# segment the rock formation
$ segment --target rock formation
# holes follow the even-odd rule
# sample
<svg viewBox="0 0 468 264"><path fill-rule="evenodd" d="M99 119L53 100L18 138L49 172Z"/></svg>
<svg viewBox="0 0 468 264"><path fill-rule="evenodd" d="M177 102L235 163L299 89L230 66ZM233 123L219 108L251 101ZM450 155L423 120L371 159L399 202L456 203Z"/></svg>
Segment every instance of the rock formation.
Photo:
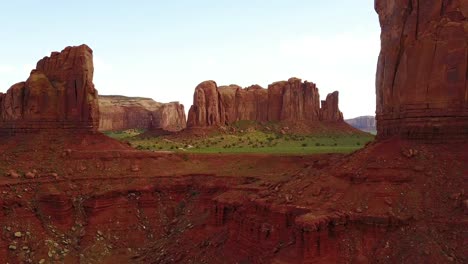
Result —
<svg viewBox="0 0 468 264"><path fill-rule="evenodd" d="M37 63L36 69L32 71L27 81L15 84L4 94L0 92L0 129L2 133L30 132L39 129L65 129L91 131L95 131L98 125L99 115L97 92L94 87L93 80L93 63L92 50L85 45L74 47L67 47L61 52L53 52L50 57L45 57Z"/></svg>
<svg viewBox="0 0 468 264"><path fill-rule="evenodd" d="M332 93L327 95L326 100L322 100L321 103L321 107L320 112L321 116L321 120L326 121L342 121L343 119L343 115L340 111L338 107L338 98L339 94L338 91L336 91Z"/></svg>
<svg viewBox="0 0 468 264"><path fill-rule="evenodd" d="M375 117L373 116L361 116L351 119L346 119L345 122L356 128L366 132L376 133L376 124Z"/></svg>
<svg viewBox="0 0 468 264"><path fill-rule="evenodd" d="M206 81L201 83L197 86L195 90L193 104L189 111L188 117L187 126L192 127L198 127L215 125L224 123L224 108L221 107L217 85L214 81Z"/></svg>
<svg viewBox="0 0 468 264"><path fill-rule="evenodd" d="M333 122L339 122L343 121L343 116L338 107L338 91L328 95L326 101L322 101L322 108L320 108L320 103L318 90L315 84L310 82L302 82L300 79L292 78L287 81L276 82L272 84L266 89L256 85L251 86L244 89L236 85L224 86L218 87L214 81L205 81L196 87L194 97L194 103L190 109L188 119L188 127L198 127L221 126L228 125L241 120L248 120L260 122L266 122L271 121L275 122L304 123L320 121Z"/></svg>
<svg viewBox="0 0 468 264"><path fill-rule="evenodd" d="M180 131L186 127L186 119L183 105L176 102L166 103L166 104L157 102L150 98L115 96L99 96L100 117L99 128L100 131L111 131L131 129L161 129L167 131Z"/></svg>
<svg viewBox="0 0 468 264"><path fill-rule="evenodd" d="M423 139L438 138L466 138L468 134L468 84L467 80L468 48L468 3L463 0L448 1L444 0L413 1L375 0L375 8L379 16L382 31L381 36L381 52L379 58L376 78L378 137L383 138L394 136Z"/></svg>

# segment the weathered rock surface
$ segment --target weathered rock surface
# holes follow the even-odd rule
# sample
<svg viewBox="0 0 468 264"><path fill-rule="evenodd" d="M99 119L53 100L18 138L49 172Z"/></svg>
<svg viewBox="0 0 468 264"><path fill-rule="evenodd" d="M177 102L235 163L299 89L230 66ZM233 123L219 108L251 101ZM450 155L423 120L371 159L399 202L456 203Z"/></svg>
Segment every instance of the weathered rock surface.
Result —
<svg viewBox="0 0 468 264"><path fill-rule="evenodd" d="M467 80L468 46L468 2L463 0L444 1L438 0L416 1L400 1L375 0L375 8L379 16L382 30L381 37L381 52L379 58L376 83L377 103L378 138L384 138L397 135L407 138L429 139L434 138L468 138L468 84Z"/></svg>
<svg viewBox="0 0 468 264"><path fill-rule="evenodd" d="M36 69L32 71L27 81L15 84L4 94L0 92L0 130L4 133L12 133L33 131L39 129L64 129L96 131L99 118L98 95L93 83L93 63L92 50L85 45L74 47L67 47L61 52L53 52L50 57L45 57L37 63Z"/></svg>
<svg viewBox="0 0 468 264"><path fill-rule="evenodd" d="M326 121L342 121L343 119L343 115L338 108L338 98L339 94L338 91L336 91L332 93L327 95L326 100L322 100L321 103L321 107L320 112L321 116L321 120Z"/></svg>
<svg viewBox="0 0 468 264"><path fill-rule="evenodd" d="M260 122L265 122L272 121L276 122L281 121L291 123L304 123L320 121L343 122L343 116L338 107L338 91L327 96L327 100L322 102L322 110L320 107L320 103L318 90L315 84L310 82L302 82L300 79L292 78L287 81L276 82L272 84L266 89L258 85L254 85L243 89L236 85L223 86L219 87L214 81L206 81L197 86L194 97L194 103L189 112L188 121L188 127L198 127L221 126L228 125L241 120L248 120Z"/></svg>
<svg viewBox="0 0 468 264"><path fill-rule="evenodd" d="M206 81L201 83L197 86L195 90L193 104L190 109L188 115L187 127L199 127L215 125L222 124L225 122L224 117L224 108L221 107L217 84L213 81Z"/></svg>
<svg viewBox="0 0 468 264"><path fill-rule="evenodd" d="M186 118L183 105L177 102L165 103L160 103L149 98L117 96L99 96L99 105L101 114L100 118L99 127L99 131L111 131L131 129L160 129L168 131L180 131L186 127Z"/></svg>
<svg viewBox="0 0 468 264"><path fill-rule="evenodd" d="M376 131L376 121L374 116L362 116L351 119L346 119L345 122L346 122L352 126L363 131L375 133Z"/></svg>

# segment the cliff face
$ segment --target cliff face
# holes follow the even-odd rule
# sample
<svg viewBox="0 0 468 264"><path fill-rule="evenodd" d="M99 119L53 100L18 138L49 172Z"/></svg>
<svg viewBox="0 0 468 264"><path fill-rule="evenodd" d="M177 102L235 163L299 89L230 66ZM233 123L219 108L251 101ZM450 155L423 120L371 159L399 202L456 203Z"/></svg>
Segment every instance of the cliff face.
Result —
<svg viewBox="0 0 468 264"><path fill-rule="evenodd" d="M325 121L328 122L339 122L343 121L343 117L338 108L338 92L328 95L327 100L322 102L322 108L321 110L318 90L314 83L304 82L296 78L292 78L287 81L276 82L272 84L266 89L256 85L251 86L244 89L236 85L224 86L218 87L214 81L206 81L197 86L195 90L194 103L189 111L188 122L188 127L203 127L228 125L234 122L242 120L249 120L261 122L274 121L283 121L288 123Z"/></svg>
<svg viewBox="0 0 468 264"><path fill-rule="evenodd" d="M378 138L384 138L397 135L408 138L456 138L468 136L468 84L467 80L468 46L468 3L463 0L430 0L424 1L410 0L375 0L375 8L378 13L382 30L381 37L381 51L378 64L376 80L377 106L377 120Z"/></svg>
<svg viewBox="0 0 468 264"><path fill-rule="evenodd" d="M131 129L160 129L168 131L180 131L186 127L186 119L183 105L177 102L173 102L165 104L157 102L149 98L117 96L99 96L99 103L101 115L99 125L99 130L104 131L111 131Z"/></svg>
<svg viewBox="0 0 468 264"><path fill-rule="evenodd" d="M321 116L321 120L326 121L343 121L343 115L338 108L338 98L339 94L338 91L336 91L332 93L327 95L326 100L322 100L321 103L321 107L320 112Z"/></svg>
<svg viewBox="0 0 468 264"><path fill-rule="evenodd" d="M97 95L93 82L93 65L92 50L85 45L74 47L67 47L61 52L53 52L50 57L45 57L37 63L36 69L32 71L27 81L15 84L4 94L0 92L0 130L4 133L12 133L32 131L39 129L66 129L96 131L98 125L99 113Z"/></svg>
<svg viewBox="0 0 468 264"><path fill-rule="evenodd" d="M376 131L376 124L375 117L373 116L362 116L351 119L347 119L344 121L354 127L363 131L375 133Z"/></svg>
<svg viewBox="0 0 468 264"><path fill-rule="evenodd" d="M193 100L194 102L189 111L188 116L187 127L198 127L215 125L224 123L224 108L221 107L219 95L217 85L214 81L206 81L201 83L196 87Z"/></svg>

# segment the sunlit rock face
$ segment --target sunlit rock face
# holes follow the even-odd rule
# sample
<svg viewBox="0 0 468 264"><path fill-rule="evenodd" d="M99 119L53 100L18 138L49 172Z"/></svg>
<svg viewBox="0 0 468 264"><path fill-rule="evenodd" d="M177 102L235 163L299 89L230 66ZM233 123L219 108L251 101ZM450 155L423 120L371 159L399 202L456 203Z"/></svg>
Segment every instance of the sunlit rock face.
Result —
<svg viewBox="0 0 468 264"><path fill-rule="evenodd" d="M259 85L255 85L245 88L236 85L222 86L218 87L214 81L207 81L203 82L196 87L194 95L194 102L189 112L187 127L199 127L222 126L231 124L237 121L245 120L261 122L269 122L310 123L322 121L329 122L343 122L343 116L338 107L338 92L330 93L320 106L320 98L318 89L314 83L301 80L297 78L290 78L289 80L276 82L269 85L267 89L263 88Z"/></svg>
<svg viewBox="0 0 468 264"><path fill-rule="evenodd" d="M85 45L74 47L67 47L61 52L53 52L50 57L45 57L37 63L36 69L32 71L27 81L15 84L4 94L0 93L0 130L4 133L31 132L40 129L64 129L90 131L97 130L99 119L98 94L93 83L93 59L92 50Z"/></svg>
<svg viewBox="0 0 468 264"><path fill-rule="evenodd" d="M423 1L413 0L375 0L375 8L379 16L382 31L381 36L381 50L379 58L376 78L377 108L377 120L378 138L384 138L398 136L406 138L427 139L437 138L439 139L464 138L468 137L468 84L467 80L468 46L468 2L464 0L427 0Z"/></svg>

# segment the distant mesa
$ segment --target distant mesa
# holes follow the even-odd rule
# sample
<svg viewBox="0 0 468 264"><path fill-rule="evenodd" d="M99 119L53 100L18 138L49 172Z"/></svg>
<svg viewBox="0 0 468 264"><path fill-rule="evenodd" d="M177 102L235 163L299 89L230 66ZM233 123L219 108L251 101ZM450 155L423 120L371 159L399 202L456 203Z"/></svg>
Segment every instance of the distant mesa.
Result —
<svg viewBox="0 0 468 264"><path fill-rule="evenodd" d="M378 138L386 138L394 136L417 139L436 139L468 138L468 132L468 15L468 7L467 2L462 0L446 1L418 1L416 7L413 1L399 1L375 0L376 11L379 15L382 32L381 37L381 50L378 63L376 80L377 90L377 122Z"/></svg>
<svg viewBox="0 0 468 264"><path fill-rule="evenodd" d="M375 116L362 116L351 119L346 119L345 122L354 127L360 130L371 133L375 134L376 132L376 123Z"/></svg>
<svg viewBox="0 0 468 264"><path fill-rule="evenodd" d="M32 132L41 129L63 129L77 131L97 131L99 119L98 94L93 83L93 52L87 45L68 47L61 52L55 52L39 61L27 80L16 84L9 88L6 93L0 93L0 132L12 134L20 132Z"/></svg>
<svg viewBox="0 0 468 264"><path fill-rule="evenodd" d="M162 130L172 132L176 132L185 129L186 125L186 117L183 105L178 102L164 103L157 102L150 98L136 97L129 97L114 95L108 96L100 95L99 100L100 115L99 128L100 131L114 131L132 129L155 130Z"/></svg>
<svg viewBox="0 0 468 264"><path fill-rule="evenodd" d="M287 81L276 82L269 85L267 90L258 85L254 85L243 89L239 86L235 85L223 86L218 87L215 81L207 81L203 82L196 87L194 95L193 104L189 111L187 125L190 128L203 127L224 126L229 125L237 121L246 120L261 122L281 122L287 124L311 124L320 122L329 123L343 123L343 115L338 107L338 92L331 93L326 98L326 100L320 101L318 89L314 83L300 80L302 79L292 78Z"/></svg>

